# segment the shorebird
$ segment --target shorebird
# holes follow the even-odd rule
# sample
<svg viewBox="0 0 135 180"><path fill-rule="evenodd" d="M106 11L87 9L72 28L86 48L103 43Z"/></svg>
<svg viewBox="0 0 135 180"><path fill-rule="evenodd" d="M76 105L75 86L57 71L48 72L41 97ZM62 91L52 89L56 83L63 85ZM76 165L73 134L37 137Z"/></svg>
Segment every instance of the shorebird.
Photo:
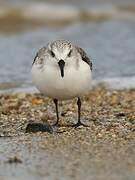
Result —
<svg viewBox="0 0 135 180"><path fill-rule="evenodd" d="M91 60L87 55L83 49L77 46L66 40L57 40L51 43L50 43L45 47L41 48L37 53L32 65L32 76L33 82L38 89L42 93L46 96L52 98L54 102L56 110L56 114L57 120L55 124L54 125L58 127L59 123L58 100L66 100L74 98L77 98L78 114L78 122L72 126L77 127L81 125L84 126L88 126L81 122L80 115L81 117L81 96L85 95L90 90L92 79L92 64Z"/></svg>

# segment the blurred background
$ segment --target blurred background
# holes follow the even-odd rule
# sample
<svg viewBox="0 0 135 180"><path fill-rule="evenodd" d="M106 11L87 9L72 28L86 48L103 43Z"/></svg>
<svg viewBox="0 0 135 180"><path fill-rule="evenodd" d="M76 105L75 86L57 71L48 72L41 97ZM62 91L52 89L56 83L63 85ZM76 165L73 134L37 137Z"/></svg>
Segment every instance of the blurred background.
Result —
<svg viewBox="0 0 135 180"><path fill-rule="evenodd" d="M33 86L31 82L30 69L31 71L31 65L37 50L51 41L57 39L67 39L71 41L75 44L78 44L86 50L87 54L91 56L93 61L93 74L94 84L101 83L107 83L108 86L112 88L130 88L135 87L135 0L67 0L0 0L0 92L29 91L33 90Z"/></svg>

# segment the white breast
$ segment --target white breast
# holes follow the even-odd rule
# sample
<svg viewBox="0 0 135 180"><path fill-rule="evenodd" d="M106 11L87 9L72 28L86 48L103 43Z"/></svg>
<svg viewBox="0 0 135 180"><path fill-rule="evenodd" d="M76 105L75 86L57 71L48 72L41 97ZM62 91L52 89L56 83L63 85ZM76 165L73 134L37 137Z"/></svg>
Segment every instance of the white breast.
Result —
<svg viewBox="0 0 135 180"><path fill-rule="evenodd" d="M32 70L32 75L33 81L37 88L44 94L49 97L54 98L61 99L59 100L69 99L83 95L89 91L90 90L91 80L91 71L89 65L85 62L83 61L82 60L80 65L77 70L74 66L66 67L65 66L64 72L64 76L63 78L61 77L59 67L53 66L49 66L45 67L42 69L37 68L37 66L35 65L33 65Z"/></svg>

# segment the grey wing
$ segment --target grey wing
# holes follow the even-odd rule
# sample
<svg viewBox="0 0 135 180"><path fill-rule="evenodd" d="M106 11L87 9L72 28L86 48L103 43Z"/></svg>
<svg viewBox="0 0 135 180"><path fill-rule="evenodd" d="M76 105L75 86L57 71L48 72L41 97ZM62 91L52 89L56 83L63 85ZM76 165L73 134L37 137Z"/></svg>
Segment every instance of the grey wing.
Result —
<svg viewBox="0 0 135 180"><path fill-rule="evenodd" d="M91 70L92 70L92 62L83 49L79 47L76 47L78 52L79 52L81 56L83 61L84 61L89 65Z"/></svg>
<svg viewBox="0 0 135 180"><path fill-rule="evenodd" d="M47 48L45 47L44 47L40 49L37 53L33 61L32 66L36 61L39 56L40 57L45 53Z"/></svg>

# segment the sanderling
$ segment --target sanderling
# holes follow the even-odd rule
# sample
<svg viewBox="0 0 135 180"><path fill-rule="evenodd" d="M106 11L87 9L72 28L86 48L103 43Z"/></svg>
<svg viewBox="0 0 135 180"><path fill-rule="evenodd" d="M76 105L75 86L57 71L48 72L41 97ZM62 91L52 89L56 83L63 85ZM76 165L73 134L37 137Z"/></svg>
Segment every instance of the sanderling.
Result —
<svg viewBox="0 0 135 180"><path fill-rule="evenodd" d="M90 90L92 69L92 63L83 49L74 45L70 42L66 40L56 40L45 47L41 48L38 52L33 62L32 69L32 76L33 82L39 90L42 93L46 96L52 98L55 104L56 110L57 120L58 121L54 124L58 126L59 121L58 104L58 100L66 100L74 98L78 98L77 102L78 110L78 123L72 126L77 127L81 125L86 126L86 125L82 123L80 119L81 105L81 96L84 95Z"/></svg>

